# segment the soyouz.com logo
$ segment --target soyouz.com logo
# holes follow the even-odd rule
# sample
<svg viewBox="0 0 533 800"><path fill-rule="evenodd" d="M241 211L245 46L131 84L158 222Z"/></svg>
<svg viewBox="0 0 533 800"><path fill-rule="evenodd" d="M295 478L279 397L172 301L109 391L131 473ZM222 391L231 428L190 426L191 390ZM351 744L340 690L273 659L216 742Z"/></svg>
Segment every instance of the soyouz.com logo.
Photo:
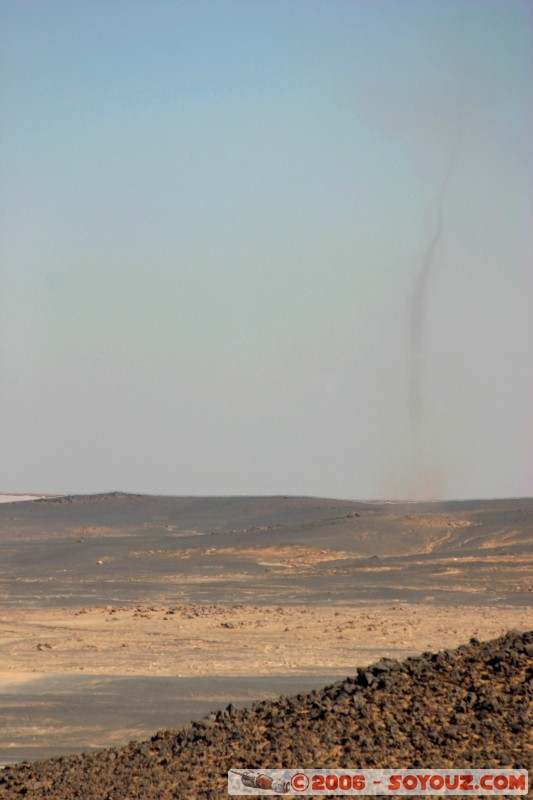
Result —
<svg viewBox="0 0 533 800"><path fill-rule="evenodd" d="M231 769L228 773L228 794L233 795L276 795L329 795L333 793L340 795L448 795L524 795L528 793L528 771L519 769L465 770L458 769L352 770L317 770Z"/></svg>

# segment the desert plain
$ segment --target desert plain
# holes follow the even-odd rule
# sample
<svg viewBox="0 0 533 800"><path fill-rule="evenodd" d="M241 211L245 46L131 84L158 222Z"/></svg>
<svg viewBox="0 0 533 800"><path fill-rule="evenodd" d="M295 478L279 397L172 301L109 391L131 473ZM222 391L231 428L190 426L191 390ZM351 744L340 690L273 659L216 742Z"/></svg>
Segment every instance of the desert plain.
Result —
<svg viewBox="0 0 533 800"><path fill-rule="evenodd" d="M5 764L125 743L202 716L213 709L321 687L383 657L398 658L458 646L471 638L492 639L511 629L522 631L533 628L533 499L431 503L379 503L291 497L157 497L114 493L103 495L47 498L0 505L0 764Z"/></svg>

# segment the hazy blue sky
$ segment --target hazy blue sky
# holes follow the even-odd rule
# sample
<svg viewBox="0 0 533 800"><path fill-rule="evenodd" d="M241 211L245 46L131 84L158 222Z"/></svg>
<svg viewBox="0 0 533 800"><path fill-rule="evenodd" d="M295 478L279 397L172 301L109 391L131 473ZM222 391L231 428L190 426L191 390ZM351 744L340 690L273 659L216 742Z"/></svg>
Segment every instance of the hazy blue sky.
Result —
<svg viewBox="0 0 533 800"><path fill-rule="evenodd" d="M533 4L523 0L94 0L2 0L0 370L0 491L83 492L114 490L172 494L313 494L340 498L533 495ZM443 199L441 235L435 247L425 297L420 373L421 413L415 425L409 414L410 322L415 285L437 225L439 197L452 158L453 164Z"/></svg>

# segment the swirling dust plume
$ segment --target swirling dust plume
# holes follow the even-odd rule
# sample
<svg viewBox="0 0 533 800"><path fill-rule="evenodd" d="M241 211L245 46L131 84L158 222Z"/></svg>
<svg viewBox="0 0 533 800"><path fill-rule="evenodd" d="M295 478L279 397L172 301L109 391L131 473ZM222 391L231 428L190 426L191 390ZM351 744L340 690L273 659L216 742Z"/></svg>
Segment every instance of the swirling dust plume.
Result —
<svg viewBox="0 0 533 800"><path fill-rule="evenodd" d="M435 257L443 232L444 210L450 182L457 164L460 140L460 132L455 139L446 171L440 186L437 202L437 212L434 230L424 252L420 269L417 276L411 300L409 332L408 398L411 434L417 459L416 493L428 499L432 496L440 493L438 484L440 480L430 471L426 463L425 447L421 437L423 425L428 415L424 394L427 355L425 349L427 320L428 292L435 265Z"/></svg>

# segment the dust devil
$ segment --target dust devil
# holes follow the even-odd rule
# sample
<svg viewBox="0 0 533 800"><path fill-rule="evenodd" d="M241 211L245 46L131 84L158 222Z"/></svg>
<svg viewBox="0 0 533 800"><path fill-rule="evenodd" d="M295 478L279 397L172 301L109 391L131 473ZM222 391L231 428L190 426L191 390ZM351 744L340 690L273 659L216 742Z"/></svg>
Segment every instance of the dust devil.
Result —
<svg viewBox="0 0 533 800"><path fill-rule="evenodd" d="M423 393L424 373L424 347L428 288L434 267L435 254L442 235L443 225L444 208L448 187L458 159L460 134L458 134L453 145L450 160L442 181L438 197L435 229L423 255L422 264L416 280L411 304L410 321L409 371L408 376L409 406L412 433L416 434L424 417Z"/></svg>

